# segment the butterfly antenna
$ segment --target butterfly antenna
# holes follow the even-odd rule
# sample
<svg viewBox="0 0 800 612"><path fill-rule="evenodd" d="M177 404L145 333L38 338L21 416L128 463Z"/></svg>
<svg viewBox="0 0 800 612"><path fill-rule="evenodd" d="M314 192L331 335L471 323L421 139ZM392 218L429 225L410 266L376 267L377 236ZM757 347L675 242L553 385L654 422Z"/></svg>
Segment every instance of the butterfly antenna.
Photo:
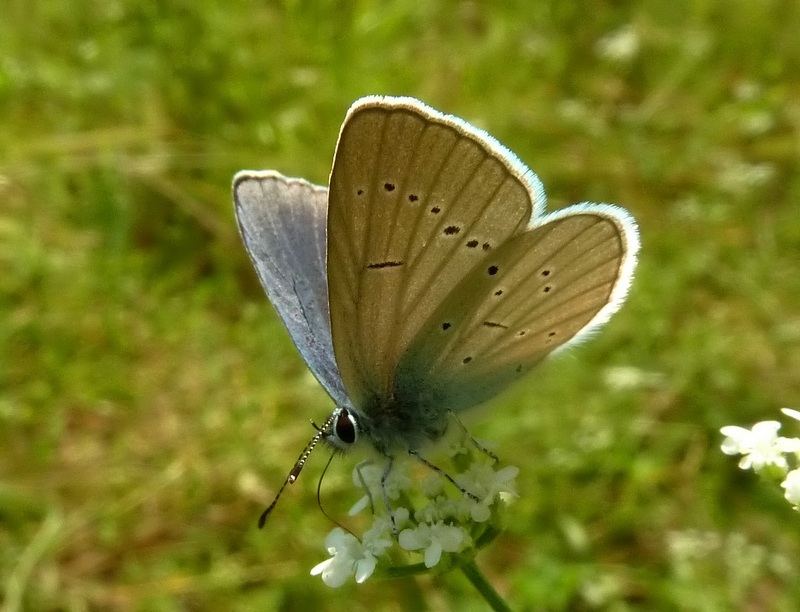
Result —
<svg viewBox="0 0 800 612"><path fill-rule="evenodd" d="M422 463L432 470L445 478L457 488L461 493L466 495L476 502L481 502L480 498L468 491L460 485L446 472L437 466L433 464L421 456L417 451L409 450L409 454L413 456Z"/></svg>
<svg viewBox="0 0 800 612"><path fill-rule="evenodd" d="M308 443L300 455L271 503L260 516L258 523L259 529L263 528L270 514L276 505L284 490L288 484L293 484L297 479L311 453L321 439L329 435L329 430L335 418L336 414L335 411L325 422L322 427L317 426L312 420L312 424L317 432Z"/></svg>

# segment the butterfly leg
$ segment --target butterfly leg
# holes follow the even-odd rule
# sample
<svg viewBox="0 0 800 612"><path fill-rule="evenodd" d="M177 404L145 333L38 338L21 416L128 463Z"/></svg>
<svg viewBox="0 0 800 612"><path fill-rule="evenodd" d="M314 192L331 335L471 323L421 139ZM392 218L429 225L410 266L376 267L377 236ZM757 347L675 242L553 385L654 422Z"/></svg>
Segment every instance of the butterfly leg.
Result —
<svg viewBox="0 0 800 612"><path fill-rule="evenodd" d="M474 438L463 424L452 411L449 413L451 417L460 427L464 435L476 449L488 456L496 463L498 463L499 459L497 455L483 446Z"/></svg>
<svg viewBox="0 0 800 612"><path fill-rule="evenodd" d="M369 501L370 510L373 515L375 514L375 509L374 502L370 488L363 476L361 469L366 466L372 464L372 461L368 460L363 460L356 465L355 470L358 479Z"/></svg>
<svg viewBox="0 0 800 612"><path fill-rule="evenodd" d="M394 512L390 503L385 484L393 465L394 460L392 456L387 456L386 466L380 480L382 493L383 494L384 502L391 520L393 533L396 538L398 537L398 531Z"/></svg>
<svg viewBox="0 0 800 612"><path fill-rule="evenodd" d="M452 477L439 467L431 463L420 455L416 450L408 450L409 454L413 456L429 468L444 477L458 489L461 493L466 495L476 502L481 502L480 498L465 489L455 481Z"/></svg>

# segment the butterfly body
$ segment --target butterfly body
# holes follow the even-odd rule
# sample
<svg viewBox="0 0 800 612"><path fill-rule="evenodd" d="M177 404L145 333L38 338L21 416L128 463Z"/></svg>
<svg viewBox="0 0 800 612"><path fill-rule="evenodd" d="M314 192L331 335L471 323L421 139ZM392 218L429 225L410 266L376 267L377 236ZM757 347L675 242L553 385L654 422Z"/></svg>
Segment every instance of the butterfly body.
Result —
<svg viewBox="0 0 800 612"><path fill-rule="evenodd" d="M240 172L234 180L235 209L243 239L267 293L307 363L338 406L321 434L345 449L361 437L387 457L399 451L415 452L444 435L450 415L492 398L550 354L585 338L605 323L624 301L633 275L639 243L636 224L626 211L611 205L583 203L545 215L545 193L537 176L491 136L459 119L440 113L414 99L371 96L357 101L348 112L340 132L328 189L272 172Z"/></svg>
<svg viewBox="0 0 800 612"><path fill-rule="evenodd" d="M445 432L448 423L447 412L434 402L426 402L419 397L407 396L401 392L384 396L380 395L368 396L358 408L350 410L355 419L360 436L369 441L378 452L385 455L392 455L398 451L418 451L428 443L439 439Z"/></svg>

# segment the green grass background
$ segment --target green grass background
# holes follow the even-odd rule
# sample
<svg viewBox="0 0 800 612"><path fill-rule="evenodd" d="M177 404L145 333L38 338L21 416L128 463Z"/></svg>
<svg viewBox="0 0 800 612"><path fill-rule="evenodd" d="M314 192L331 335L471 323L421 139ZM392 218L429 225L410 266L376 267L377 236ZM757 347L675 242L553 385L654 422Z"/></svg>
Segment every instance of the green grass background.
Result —
<svg viewBox="0 0 800 612"><path fill-rule="evenodd" d="M533 610L788 610L800 602L800 519L775 486L737 469L735 459L721 455L719 426L776 418L780 407L800 405L800 5L791 1L483 2L175 1L38 2L7 0L0 19L0 595L7 610L484 610L471 586L458 574L395 581L373 579L333 591L307 572L326 556L322 542L331 525L316 507L315 491L326 453L318 451L262 532L254 524L304 444L332 406L304 365L265 298L238 237L230 199L230 179L239 168L270 168L325 184L339 125L350 102L365 94L408 94L487 129L541 176L552 209L583 200L616 202L639 220L644 248L629 302L594 340L547 364L477 414L470 426L476 436L495 441L503 461L520 466L519 499L509 510L509 531L477 558L482 569L515 609ZM339 517L358 496L348 483L354 457L334 462L322 491L327 510Z"/></svg>

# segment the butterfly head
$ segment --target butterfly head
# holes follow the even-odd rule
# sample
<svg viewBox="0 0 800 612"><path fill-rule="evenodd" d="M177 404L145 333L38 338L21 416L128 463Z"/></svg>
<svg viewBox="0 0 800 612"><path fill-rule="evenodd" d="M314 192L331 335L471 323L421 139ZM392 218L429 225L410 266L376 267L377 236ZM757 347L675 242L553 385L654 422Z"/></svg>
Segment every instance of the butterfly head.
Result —
<svg viewBox="0 0 800 612"><path fill-rule="evenodd" d="M323 433L323 439L331 445L336 450L341 451L345 451L349 449L357 442L359 435L359 427L357 418L354 413L346 407L338 407L329 420L330 424L329 428L324 430L320 429Z"/></svg>

